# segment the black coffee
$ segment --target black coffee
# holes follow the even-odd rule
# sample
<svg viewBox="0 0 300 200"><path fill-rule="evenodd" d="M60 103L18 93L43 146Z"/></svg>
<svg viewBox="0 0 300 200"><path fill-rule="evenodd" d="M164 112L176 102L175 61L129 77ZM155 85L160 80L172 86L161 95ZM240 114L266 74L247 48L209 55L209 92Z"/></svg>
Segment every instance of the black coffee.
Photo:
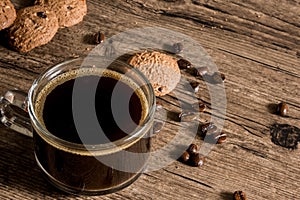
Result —
<svg viewBox="0 0 300 200"><path fill-rule="evenodd" d="M36 110L40 118L49 132L58 137L66 141L78 144L103 144L111 141L113 142L125 137L135 129L142 121L145 116L147 106L145 99L140 90L133 89L130 81L119 81L114 74L107 74L101 78L97 75L92 75L88 72L76 78L71 73L60 79L49 84L45 88L37 100ZM149 132L145 133L145 137L137 140L131 144L124 147L123 151L115 150L94 156L74 150L59 146L51 141L44 138L41 134L34 131L35 151L38 162L40 166L54 184L58 185L64 189L73 193L81 192L83 190L87 193L91 193L100 194L104 191L112 191L118 188L124 187L134 181L143 170L148 159L148 154L141 154L150 152L150 145ZM95 90L94 99L94 108L97 120L103 131L104 132L89 127L94 125L89 123L88 113L81 109L85 119L82 125L86 131L78 133L76 125L81 122L74 122L73 110L76 105L73 100L74 90L80 98L87 98L94 85ZM135 157L128 157L125 152L137 153ZM84 140L81 140L83 134ZM81 108L81 104L77 109Z"/></svg>
<svg viewBox="0 0 300 200"><path fill-rule="evenodd" d="M103 131L96 128L94 122L88 122L92 118L89 113L85 113L84 103L80 102L76 105L72 105L73 90L75 79L69 80L59 85L47 95L43 111L43 120L47 129L53 134L60 138L71 142L78 143L82 142L78 135L73 117L73 113L72 109L79 109L79 113L86 116L81 117L83 120L76 122L86 130L82 134L85 144L96 144L107 143L107 137L110 141L114 141L123 138L134 130L141 120L143 108L141 101L138 96L130 86L122 82L110 77L102 77L89 75L77 78L75 92L84 98L91 97L91 103L95 103L95 111L99 124ZM91 87L95 87L95 94L90 95L91 91ZM114 102L111 98L114 93ZM114 108L115 113L113 113L112 108Z"/></svg>

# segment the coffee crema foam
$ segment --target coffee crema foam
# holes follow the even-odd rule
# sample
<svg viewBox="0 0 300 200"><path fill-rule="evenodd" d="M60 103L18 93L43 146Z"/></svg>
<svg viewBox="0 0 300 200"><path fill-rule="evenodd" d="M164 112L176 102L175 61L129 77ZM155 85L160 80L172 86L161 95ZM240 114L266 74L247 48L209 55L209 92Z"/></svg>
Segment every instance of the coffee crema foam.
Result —
<svg viewBox="0 0 300 200"><path fill-rule="evenodd" d="M117 72L108 69L96 68L80 68L75 70L69 71L58 76L53 79L47 83L39 93L35 101L35 107L34 107L37 119L46 130L46 127L43 118L43 110L46 99L49 94L58 86L70 80L85 76L99 76L99 78L104 77L112 78L116 80L121 81L133 89L135 93L138 97L140 101L142 106L142 110L141 117L139 124L140 126L144 121L149 111L148 107L148 102L146 97L142 89L131 79ZM71 149L70 148L54 142L38 130L35 128L36 132L48 143L57 148L74 154L78 154L86 156L95 156L108 154L116 152L126 148L130 146L136 142L146 134L150 130L145 130L143 135L141 135L129 144L119 146L115 146L114 148L109 151L99 152L95 152L97 153L87 151ZM91 146L98 146L96 145L88 145ZM52 136L57 137L52 134ZM77 143L73 145L78 145Z"/></svg>

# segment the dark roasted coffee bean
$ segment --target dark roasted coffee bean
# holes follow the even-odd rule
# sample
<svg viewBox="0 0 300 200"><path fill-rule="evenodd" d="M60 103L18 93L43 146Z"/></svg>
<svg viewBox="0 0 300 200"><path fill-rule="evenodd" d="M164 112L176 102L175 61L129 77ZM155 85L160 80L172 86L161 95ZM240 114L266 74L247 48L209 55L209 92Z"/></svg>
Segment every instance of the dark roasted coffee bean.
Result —
<svg viewBox="0 0 300 200"><path fill-rule="evenodd" d="M193 67L189 69L189 72L191 75L196 77L199 76L198 70L195 68Z"/></svg>
<svg viewBox="0 0 300 200"><path fill-rule="evenodd" d="M47 18L47 16L45 12L37 12L37 16L41 18L45 18L43 19Z"/></svg>
<svg viewBox="0 0 300 200"><path fill-rule="evenodd" d="M197 75L198 76L205 76L208 72L208 68L206 67L198 67L200 68L195 68L197 72L196 71Z"/></svg>
<svg viewBox="0 0 300 200"><path fill-rule="evenodd" d="M194 108L196 109L198 109L199 112L204 112L206 108L206 105L202 103L198 103L198 105L194 104ZM198 107L199 108L197 108L197 107Z"/></svg>
<svg viewBox="0 0 300 200"><path fill-rule="evenodd" d="M282 102L278 104L278 108L277 111L279 115L283 117L287 116L289 108L287 104L284 102Z"/></svg>
<svg viewBox="0 0 300 200"><path fill-rule="evenodd" d="M290 149L296 149L298 144L298 141L300 141L300 129L294 126L286 124L279 124L275 123L277 124L273 124L270 129L270 133L272 138L272 142L277 145Z"/></svg>
<svg viewBox="0 0 300 200"><path fill-rule="evenodd" d="M191 106L193 110L201 112L204 112L206 108L206 105L200 102L198 103L191 104L193 105Z"/></svg>
<svg viewBox="0 0 300 200"><path fill-rule="evenodd" d="M204 156L198 153L194 153L196 154L190 154L189 164L192 166L199 167L197 166L202 166L204 164L205 158Z"/></svg>
<svg viewBox="0 0 300 200"><path fill-rule="evenodd" d="M233 200L247 200L246 195L243 191L235 191L233 195Z"/></svg>
<svg viewBox="0 0 300 200"><path fill-rule="evenodd" d="M199 77L201 76L202 77L206 76L208 72L208 68L207 67L203 67L195 68L194 67L190 69L190 74L194 76Z"/></svg>
<svg viewBox="0 0 300 200"><path fill-rule="evenodd" d="M153 125L153 132L155 133L159 133L162 129L164 126L165 122L161 122L155 121Z"/></svg>
<svg viewBox="0 0 300 200"><path fill-rule="evenodd" d="M188 153L193 154L197 153L199 149L198 145L194 144L192 144L188 147L187 151Z"/></svg>
<svg viewBox="0 0 300 200"><path fill-rule="evenodd" d="M101 31L97 32L94 36L95 41L94 39L95 44L99 44L103 42L104 42L105 38L105 35L101 32L99 32Z"/></svg>
<svg viewBox="0 0 300 200"><path fill-rule="evenodd" d="M181 159L181 161L186 162L184 163L188 162L189 158L190 160L190 154L186 151L182 154Z"/></svg>
<svg viewBox="0 0 300 200"><path fill-rule="evenodd" d="M183 50L183 44L181 43L175 43L173 46L173 53L178 54L182 52Z"/></svg>
<svg viewBox="0 0 300 200"><path fill-rule="evenodd" d="M227 138L227 135L225 133L221 132L222 133L216 134L215 138L217 142L217 144L221 144L224 143Z"/></svg>
<svg viewBox="0 0 300 200"><path fill-rule="evenodd" d="M187 69L191 68L191 64L192 65L188 60L183 59L179 59L177 62L178 65L180 69Z"/></svg>
<svg viewBox="0 0 300 200"><path fill-rule="evenodd" d="M201 124L200 129L201 135L204 137L208 132L211 133L213 133L217 131L217 127L212 123L207 123L202 125Z"/></svg>
<svg viewBox="0 0 300 200"><path fill-rule="evenodd" d="M201 103L199 103L199 112L204 112L206 108L206 105Z"/></svg>
<svg viewBox="0 0 300 200"><path fill-rule="evenodd" d="M190 122L196 120L198 116L196 112L185 110L181 112L178 117L179 117L179 121L184 122Z"/></svg>
<svg viewBox="0 0 300 200"><path fill-rule="evenodd" d="M217 144L220 138L220 143L222 142L222 138L223 140L225 135L223 135L221 136L222 133L218 132L217 129L215 130L212 129L208 131L204 139L204 142L211 144Z"/></svg>
<svg viewBox="0 0 300 200"><path fill-rule="evenodd" d="M199 91L200 87L200 83L196 82L191 82L190 84L195 93L197 93Z"/></svg>
<svg viewBox="0 0 300 200"><path fill-rule="evenodd" d="M211 76L213 83L218 84L220 84L224 82L225 80L225 75L218 72L216 72L212 75Z"/></svg>
<svg viewBox="0 0 300 200"><path fill-rule="evenodd" d="M221 73L221 77L223 81L224 82L226 78L225 75L226 74Z"/></svg>

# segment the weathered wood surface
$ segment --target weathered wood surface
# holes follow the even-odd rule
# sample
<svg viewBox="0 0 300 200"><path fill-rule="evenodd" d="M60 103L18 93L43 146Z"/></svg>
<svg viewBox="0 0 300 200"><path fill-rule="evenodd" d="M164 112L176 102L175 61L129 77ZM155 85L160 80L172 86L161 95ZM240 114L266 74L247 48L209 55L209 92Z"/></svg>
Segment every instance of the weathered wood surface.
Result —
<svg viewBox="0 0 300 200"><path fill-rule="evenodd" d="M50 43L25 54L20 54L7 48L1 34L0 57L0 93L12 88L28 90L33 80L43 71L52 65L71 57L88 54L95 46L85 42L85 36L101 30L109 37L117 33L137 27L152 26L163 27L186 34L200 43L207 51L217 65L220 71L226 75L225 85L227 100L227 111L224 129L228 134L228 139L224 144L215 146L209 155L204 166L200 168L189 167L177 161L160 170L142 175L134 184L119 192L103 196L87 197L77 197L63 194L52 187L43 179L34 159L31 139L0 126L0 199L224 199L229 200L236 189L245 191L249 199L300 199L300 150L287 150L272 143L269 134L269 126L275 122L292 124L299 127L300 105L300 0L276 0L272 1L252 0L245 1L235 0L174 0L170 1L142 0L109 0L95 1L89 0L88 5L89 11L83 22L69 29L61 29ZM285 100L290 106L289 117L283 118L271 113L267 106ZM154 147L173 137L172 131L177 129L176 123L170 121L162 132L154 138ZM210 102L209 94L203 83L198 97L206 102ZM161 99L169 109L179 110L179 108L166 102L174 102L171 94ZM15 1L17 6L30 5L32 1L28 0L19 4ZM209 119L210 110L204 115ZM203 143L197 139L196 143Z"/></svg>

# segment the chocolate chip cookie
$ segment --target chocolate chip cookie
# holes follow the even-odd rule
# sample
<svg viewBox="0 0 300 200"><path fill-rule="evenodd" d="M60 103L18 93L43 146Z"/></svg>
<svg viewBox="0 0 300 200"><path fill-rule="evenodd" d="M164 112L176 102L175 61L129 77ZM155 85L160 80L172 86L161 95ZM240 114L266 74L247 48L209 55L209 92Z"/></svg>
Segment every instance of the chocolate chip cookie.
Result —
<svg viewBox="0 0 300 200"><path fill-rule="evenodd" d="M7 28L12 25L14 21L16 18L16 11L13 4L9 1L11 0L0 0L0 30Z"/></svg>
<svg viewBox="0 0 300 200"><path fill-rule="evenodd" d="M57 18L55 13L49 9L45 7L41 6L33 6L27 7L22 9L17 12L17 17L13 25L8 29L9 41L9 45L14 49L20 52L27 52L31 50L36 47L46 44L53 38L57 31L59 27Z"/></svg>
<svg viewBox="0 0 300 200"><path fill-rule="evenodd" d="M59 22L59 26L62 27L69 27L74 25L82 21L87 12L87 9L86 0L36 0L35 3L37 5L41 5L49 8L56 13Z"/></svg>

